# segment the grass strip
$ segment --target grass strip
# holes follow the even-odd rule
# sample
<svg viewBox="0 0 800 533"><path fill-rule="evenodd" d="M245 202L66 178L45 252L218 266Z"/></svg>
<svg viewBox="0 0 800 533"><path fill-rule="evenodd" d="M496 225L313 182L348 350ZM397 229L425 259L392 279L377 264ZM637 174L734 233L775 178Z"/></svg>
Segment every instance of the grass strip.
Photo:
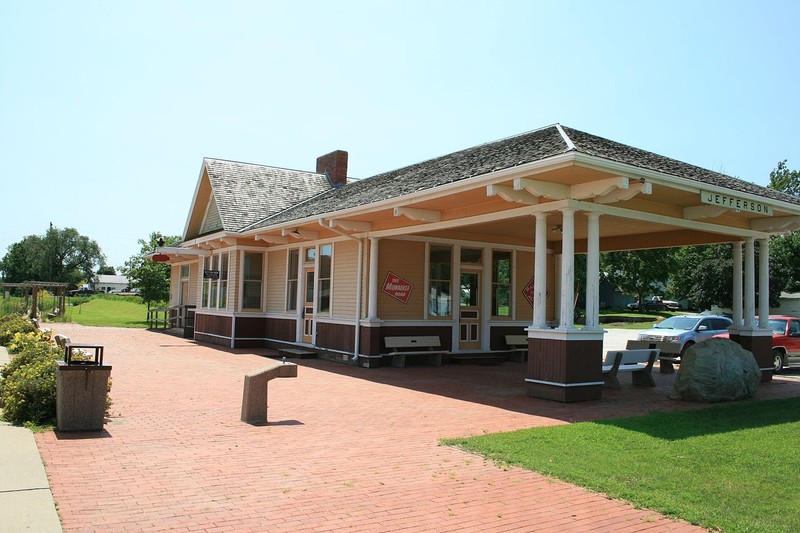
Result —
<svg viewBox="0 0 800 533"><path fill-rule="evenodd" d="M730 404L695 410L658 413L632 418L528 429L505 433L443 440L442 443L482 455L499 463L519 466L600 492L612 497L708 528L731 532L778 531L795 532L800 529L800 398Z"/></svg>

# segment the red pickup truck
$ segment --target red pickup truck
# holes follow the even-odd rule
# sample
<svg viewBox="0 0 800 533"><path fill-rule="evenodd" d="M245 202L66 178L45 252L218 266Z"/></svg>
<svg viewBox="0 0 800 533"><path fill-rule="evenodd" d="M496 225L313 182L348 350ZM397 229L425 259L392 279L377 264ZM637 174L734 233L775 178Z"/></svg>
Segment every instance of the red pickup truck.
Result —
<svg viewBox="0 0 800 533"><path fill-rule="evenodd" d="M769 316L769 328L772 329L772 351L774 371L777 373L781 372L784 368L800 367L800 318L787 316L775 315ZM728 337L727 333L716 335L716 337Z"/></svg>

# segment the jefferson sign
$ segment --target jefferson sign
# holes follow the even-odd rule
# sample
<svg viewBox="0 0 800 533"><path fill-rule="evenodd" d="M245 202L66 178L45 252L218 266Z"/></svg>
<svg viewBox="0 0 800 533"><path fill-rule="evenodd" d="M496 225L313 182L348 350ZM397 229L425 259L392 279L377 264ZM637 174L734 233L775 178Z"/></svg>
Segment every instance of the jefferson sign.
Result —
<svg viewBox="0 0 800 533"><path fill-rule="evenodd" d="M723 207L734 210L751 212L769 216L773 215L771 206L760 202L723 194L706 191L701 191L700 195L702 203Z"/></svg>
<svg viewBox="0 0 800 533"><path fill-rule="evenodd" d="M388 272L383 285L382 290L385 293L405 304L408 302L411 293L413 289L413 284L391 272Z"/></svg>

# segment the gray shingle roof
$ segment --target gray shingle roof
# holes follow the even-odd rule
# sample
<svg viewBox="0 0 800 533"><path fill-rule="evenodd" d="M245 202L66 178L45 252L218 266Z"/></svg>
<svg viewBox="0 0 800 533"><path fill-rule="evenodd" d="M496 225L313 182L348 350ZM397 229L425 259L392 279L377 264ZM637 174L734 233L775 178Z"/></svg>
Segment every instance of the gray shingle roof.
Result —
<svg viewBox="0 0 800 533"><path fill-rule="evenodd" d="M735 191L757 195L775 200L796 204L800 204L800 198L739 179L663 156L606 139L577 130L563 126L561 127L574 144L578 152L629 165L699 182L730 189Z"/></svg>
<svg viewBox="0 0 800 533"><path fill-rule="evenodd" d="M382 200L396 198L419 191L433 188L468 178L544 159L573 150L555 125L470 148L365 179L323 192L306 201L260 220L245 229L256 229L341 210L365 205ZM570 128L561 127L577 152L682 178L800 205L799 198L741 180Z"/></svg>
<svg viewBox="0 0 800 533"><path fill-rule="evenodd" d="M205 158L204 161L222 222L222 230L236 232L258 221L282 211L316 194L331 189L330 183L325 175L309 172L209 158Z"/></svg>

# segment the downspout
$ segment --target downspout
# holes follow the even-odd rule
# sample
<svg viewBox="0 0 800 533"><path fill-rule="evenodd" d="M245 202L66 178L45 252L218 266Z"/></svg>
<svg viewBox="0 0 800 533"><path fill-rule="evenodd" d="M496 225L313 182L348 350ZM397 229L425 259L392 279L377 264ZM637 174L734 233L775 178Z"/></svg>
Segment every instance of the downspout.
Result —
<svg viewBox="0 0 800 533"><path fill-rule="evenodd" d="M364 240L342 231L336 228L326 225L323 219L317 220L321 226L340 235L356 241L358 244L358 258L357 281L357 285L356 289L357 293L356 307L355 326L354 353L353 361L358 362L360 350L360 327L362 307L362 290L363 268L363 258Z"/></svg>

